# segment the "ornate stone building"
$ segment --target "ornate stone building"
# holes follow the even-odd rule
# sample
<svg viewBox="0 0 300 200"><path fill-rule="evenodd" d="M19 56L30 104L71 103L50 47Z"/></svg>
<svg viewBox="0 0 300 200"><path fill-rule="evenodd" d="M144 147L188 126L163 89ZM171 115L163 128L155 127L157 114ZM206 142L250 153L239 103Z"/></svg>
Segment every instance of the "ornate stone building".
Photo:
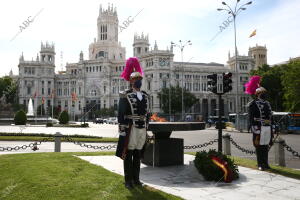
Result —
<svg viewBox="0 0 300 200"><path fill-rule="evenodd" d="M103 108L117 107L120 92L128 87L128 83L121 79L120 75L124 68L126 57L126 53L125 49L118 40L118 19L116 9L109 6L107 10L100 7L97 23L98 32L97 37L89 46L89 55L87 61L81 51L78 63L70 63L66 65L66 71L55 73L55 48L53 44L41 44L41 50L35 61L25 61L22 53L19 62L19 95L20 103L27 105L30 97L34 103L34 110L37 111L37 106L44 102L44 107L58 106L69 111L71 116L81 116L83 111L83 107L92 108L96 110ZM233 79L234 83L232 92L224 95L225 113L235 112L235 97L237 92L240 103L240 111L245 111L245 106L249 99L249 96L243 94L243 85L248 79L248 72L255 67L255 62L257 51L250 47L248 56L238 56L239 92L236 91L235 81L235 57L228 57L228 65L211 62L207 63L177 62L173 60L174 56L172 45L165 50L160 50L156 42L153 48L150 48L149 39L148 35L140 34L142 35L134 35L133 46L133 54L140 59L145 75L143 81L143 89L147 91L151 97L151 104L152 112L161 112L160 105L160 100L157 95L161 88L178 85L182 85L197 97L198 103L191 108L185 110L186 112L193 113L205 117L217 114L217 96L207 91L207 75L214 73L221 74L225 72L231 72L234 74Z"/></svg>

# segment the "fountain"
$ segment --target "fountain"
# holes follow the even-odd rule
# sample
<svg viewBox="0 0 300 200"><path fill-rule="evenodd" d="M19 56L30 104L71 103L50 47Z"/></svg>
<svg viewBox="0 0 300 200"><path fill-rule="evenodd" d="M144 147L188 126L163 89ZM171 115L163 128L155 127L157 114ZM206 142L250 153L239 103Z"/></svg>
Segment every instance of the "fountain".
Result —
<svg viewBox="0 0 300 200"><path fill-rule="evenodd" d="M33 105L32 99L30 97L28 105L28 111L26 115L27 116L34 116Z"/></svg>

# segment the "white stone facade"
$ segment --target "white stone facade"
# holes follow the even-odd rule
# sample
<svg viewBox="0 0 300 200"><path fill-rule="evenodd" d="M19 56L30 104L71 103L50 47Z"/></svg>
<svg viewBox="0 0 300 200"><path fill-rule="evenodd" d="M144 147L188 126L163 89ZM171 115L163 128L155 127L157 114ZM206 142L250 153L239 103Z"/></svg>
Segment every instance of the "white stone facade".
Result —
<svg viewBox="0 0 300 200"><path fill-rule="evenodd" d="M118 93L128 87L128 83L119 77L124 68L126 57L126 53L125 49L118 40L118 19L116 9L111 7L104 9L100 8L97 22L98 32L97 38L89 46L89 53L88 60L85 60L82 51L79 55L79 59L78 63L66 64L66 71L55 74L55 52L54 45L47 44L42 44L40 54L35 61L25 61L23 55L20 57L19 68L19 94L20 104L28 104L29 98L33 98L35 111L44 98L44 107L51 107L53 102L55 106L59 106L63 109L67 109L72 116L81 116L83 112L83 107L90 107L94 105L97 110L101 108L117 107L119 97ZM216 115L217 104L217 96L207 91L207 74L231 72L234 74L233 79L233 91L223 96L225 105L225 115L229 112L235 112L235 100L236 92L234 66L235 61L234 57L229 57L228 65L213 63L197 63L185 62L183 63L174 61L173 46L165 50L159 50L156 43L150 50L149 37L142 34L134 36L133 47L134 56L138 57L145 73L142 88L150 94L152 112L161 112L159 99L156 94L164 87L171 85L181 84L199 99L199 103L187 111L189 112L201 115L205 118L210 115ZM239 81L240 85L238 93L241 107L240 110L245 112L244 108L249 99L248 95L243 94L243 85L248 79L248 73L256 65L252 56L238 56L238 65ZM76 94L76 100L72 102L72 94Z"/></svg>

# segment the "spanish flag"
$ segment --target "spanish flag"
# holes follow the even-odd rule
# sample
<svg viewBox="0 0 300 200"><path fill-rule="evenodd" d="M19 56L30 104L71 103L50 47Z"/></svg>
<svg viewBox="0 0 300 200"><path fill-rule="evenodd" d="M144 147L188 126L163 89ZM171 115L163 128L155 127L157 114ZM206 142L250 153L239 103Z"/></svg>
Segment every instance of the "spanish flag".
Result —
<svg viewBox="0 0 300 200"><path fill-rule="evenodd" d="M216 156L212 156L211 159L213 163L223 171L224 175L224 182L228 183L232 182L233 178L233 175L231 170L228 166L227 162L226 162L218 157Z"/></svg>
<svg viewBox="0 0 300 200"><path fill-rule="evenodd" d="M256 29L250 34L249 38L250 38L256 35Z"/></svg>

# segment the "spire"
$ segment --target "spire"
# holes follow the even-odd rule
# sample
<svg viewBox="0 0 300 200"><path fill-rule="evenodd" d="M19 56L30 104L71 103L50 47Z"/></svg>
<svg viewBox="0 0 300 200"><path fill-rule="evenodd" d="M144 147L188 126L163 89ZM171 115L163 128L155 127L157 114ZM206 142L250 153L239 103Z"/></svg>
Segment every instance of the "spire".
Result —
<svg viewBox="0 0 300 200"><path fill-rule="evenodd" d="M228 61L230 58L230 49L228 52Z"/></svg>
<svg viewBox="0 0 300 200"><path fill-rule="evenodd" d="M9 73L9 76L12 77L13 75L13 73L12 68Z"/></svg>
<svg viewBox="0 0 300 200"><path fill-rule="evenodd" d="M158 50L158 48L156 40L155 41L154 50Z"/></svg>
<svg viewBox="0 0 300 200"><path fill-rule="evenodd" d="M23 51L19 59L19 61L24 61Z"/></svg>
<svg viewBox="0 0 300 200"><path fill-rule="evenodd" d="M80 61L83 61L83 52L81 50L80 55Z"/></svg>
<svg viewBox="0 0 300 200"><path fill-rule="evenodd" d="M36 60L38 63L39 59L39 55L37 54Z"/></svg>

